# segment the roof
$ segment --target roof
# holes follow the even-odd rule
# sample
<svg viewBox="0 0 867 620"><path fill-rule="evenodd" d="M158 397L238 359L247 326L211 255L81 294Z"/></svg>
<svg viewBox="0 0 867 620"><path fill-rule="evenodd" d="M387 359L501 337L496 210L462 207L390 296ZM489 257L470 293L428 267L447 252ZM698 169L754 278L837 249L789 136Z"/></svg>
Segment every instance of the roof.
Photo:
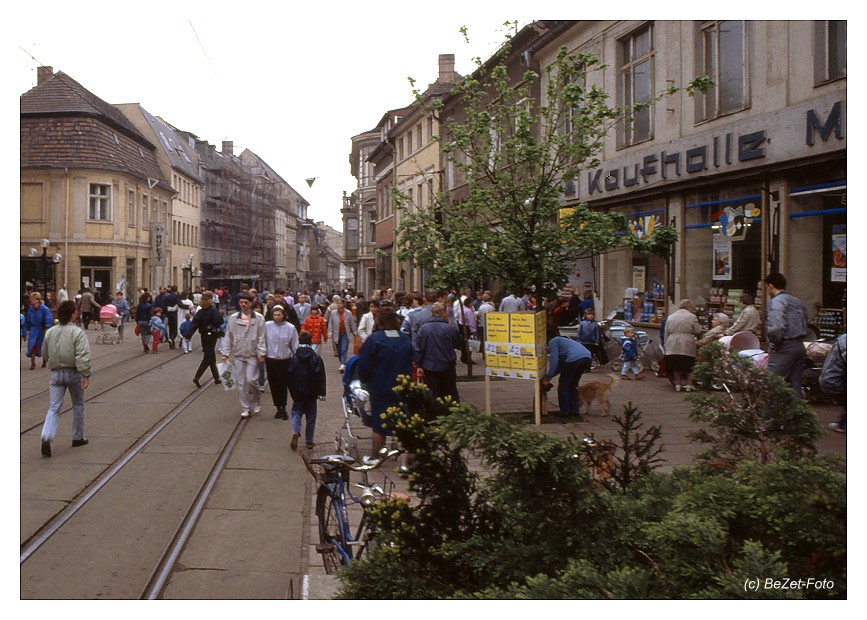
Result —
<svg viewBox="0 0 867 620"><path fill-rule="evenodd" d="M76 81L62 73L58 73L21 96L20 149L20 164L22 168L81 168L122 172L140 180L155 179L166 189L173 192L170 181L163 176L156 157L155 148L119 110L88 91Z"/></svg>
<svg viewBox="0 0 867 620"><path fill-rule="evenodd" d="M51 77L22 95L20 99L22 118L31 115L47 115L51 116L68 115L83 115L103 117L105 121L126 133L131 137L149 146L154 146L119 110L92 93L71 77L62 72L57 72Z"/></svg>

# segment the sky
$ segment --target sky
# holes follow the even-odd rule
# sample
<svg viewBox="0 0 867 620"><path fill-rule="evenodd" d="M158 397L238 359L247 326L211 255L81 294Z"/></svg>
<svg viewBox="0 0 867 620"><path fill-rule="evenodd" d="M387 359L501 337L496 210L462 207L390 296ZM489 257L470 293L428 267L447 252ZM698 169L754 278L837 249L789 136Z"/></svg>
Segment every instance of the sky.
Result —
<svg viewBox="0 0 867 620"><path fill-rule="evenodd" d="M504 21L518 21L520 27L534 20L532 3L504 1L495 5L446 2L437 3L435 11L419 12L409 3L388 2L323 3L269 2L234 3L204 2L167 2L159 0L146 3L94 1L84 10L50 1L39 6L46 18L19 20L8 34L14 43L11 81L18 97L37 84L37 66L44 65L65 73L110 104L137 103L174 126L193 133L220 148L223 140L233 141L236 156L246 148L258 154L310 203L308 216L342 230L340 210L343 192L351 193L357 186L348 166L352 136L372 129L386 111L412 103L410 76L422 87L438 78L438 54L454 53L458 73L470 73L473 56L488 58L505 36ZM463 26L469 28L469 46L458 31ZM66 6L58 14L48 8ZM311 188L307 178L316 178Z"/></svg>

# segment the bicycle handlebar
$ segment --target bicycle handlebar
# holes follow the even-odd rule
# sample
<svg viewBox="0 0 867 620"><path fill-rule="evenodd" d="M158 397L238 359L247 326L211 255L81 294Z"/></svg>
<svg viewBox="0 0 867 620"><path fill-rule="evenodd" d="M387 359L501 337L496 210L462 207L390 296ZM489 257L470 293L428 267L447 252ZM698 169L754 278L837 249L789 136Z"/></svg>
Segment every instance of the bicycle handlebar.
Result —
<svg viewBox="0 0 867 620"><path fill-rule="evenodd" d="M346 455L330 455L318 458L310 459L310 463L343 467L356 472L367 472L378 468L386 461L394 457L404 451L399 449L394 449L384 453L375 463L357 465L357 461L353 458Z"/></svg>

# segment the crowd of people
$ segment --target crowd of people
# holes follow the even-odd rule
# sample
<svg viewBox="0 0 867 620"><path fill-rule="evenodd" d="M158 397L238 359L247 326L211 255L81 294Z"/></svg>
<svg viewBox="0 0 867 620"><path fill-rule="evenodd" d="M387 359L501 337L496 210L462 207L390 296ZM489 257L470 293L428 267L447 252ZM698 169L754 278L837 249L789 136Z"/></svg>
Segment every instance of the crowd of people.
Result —
<svg viewBox="0 0 867 620"><path fill-rule="evenodd" d="M22 334L33 371L38 356L52 368L52 402L43 432L43 453L50 457L50 443L56 429L55 393L63 386L72 392L74 405L82 410L79 421L74 421L75 445L84 445L82 393L89 376L89 352L77 335L75 352L46 350L45 340L54 322L50 303L57 302L59 327L86 330L106 305L115 315L121 340L124 322L134 320L144 353L158 353L160 342L189 354L195 333L200 334L202 358L192 381L198 389L207 370L218 385L226 375L237 383L242 418L261 412L261 395L269 385L276 419L292 420L291 449L296 450L303 431L306 447L313 447L318 402L327 394L322 346L329 342L343 374L350 356L357 355L358 374L368 389L372 406L373 460L391 432L383 416L398 400L393 388L402 374L427 385L435 397L460 401L457 379L457 363L472 363L472 351L484 352L486 316L491 311L509 312L546 309L550 363L541 384L548 390L557 375L560 416L579 416L578 384L595 356L602 365L607 364L603 331L596 321L591 290L540 304L531 290L508 291L496 305L491 291L439 290L406 293L389 288L375 292L368 298L352 291L310 292L258 291L245 284L233 296L221 288L179 292L175 286L160 287L156 298L142 288L133 307L119 291L113 300L84 288L70 301L65 284L46 302L38 292L26 291L22 303ZM713 316L711 328L703 333L692 300L683 300L661 326L665 368L676 391L694 391L691 374L699 346L744 330L760 335L763 321L751 295L741 297L743 308L734 324L723 312ZM807 330L805 305L786 291L786 279L780 274L771 274L765 279L769 300L765 326L770 344L768 370L784 377L799 393ZM621 380L643 379L634 329L625 328L621 342ZM578 323L576 339L559 336L559 327ZM54 372L78 372L78 389L69 377L54 379ZM845 433L845 412L832 429ZM845 340L842 356L845 384Z"/></svg>

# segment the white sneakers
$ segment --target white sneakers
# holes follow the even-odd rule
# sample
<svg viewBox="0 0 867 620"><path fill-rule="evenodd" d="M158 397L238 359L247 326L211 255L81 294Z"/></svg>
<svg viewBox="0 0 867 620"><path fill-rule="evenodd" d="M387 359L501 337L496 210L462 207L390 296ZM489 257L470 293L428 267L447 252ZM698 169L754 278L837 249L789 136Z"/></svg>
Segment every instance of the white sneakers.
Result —
<svg viewBox="0 0 867 620"><path fill-rule="evenodd" d="M250 417L250 411L245 409L245 410L242 411L241 416L242 418L246 418Z"/></svg>
<svg viewBox="0 0 867 620"><path fill-rule="evenodd" d="M261 405L260 403L256 403L255 405L254 403L252 410L254 414L257 414L261 412Z"/></svg>
<svg viewBox="0 0 867 620"><path fill-rule="evenodd" d="M343 364L342 363L339 367L339 372L343 373L345 370L345 365Z"/></svg>
<svg viewBox="0 0 867 620"><path fill-rule="evenodd" d="M680 392L681 390L681 386L677 384L674 387L676 392Z"/></svg>

